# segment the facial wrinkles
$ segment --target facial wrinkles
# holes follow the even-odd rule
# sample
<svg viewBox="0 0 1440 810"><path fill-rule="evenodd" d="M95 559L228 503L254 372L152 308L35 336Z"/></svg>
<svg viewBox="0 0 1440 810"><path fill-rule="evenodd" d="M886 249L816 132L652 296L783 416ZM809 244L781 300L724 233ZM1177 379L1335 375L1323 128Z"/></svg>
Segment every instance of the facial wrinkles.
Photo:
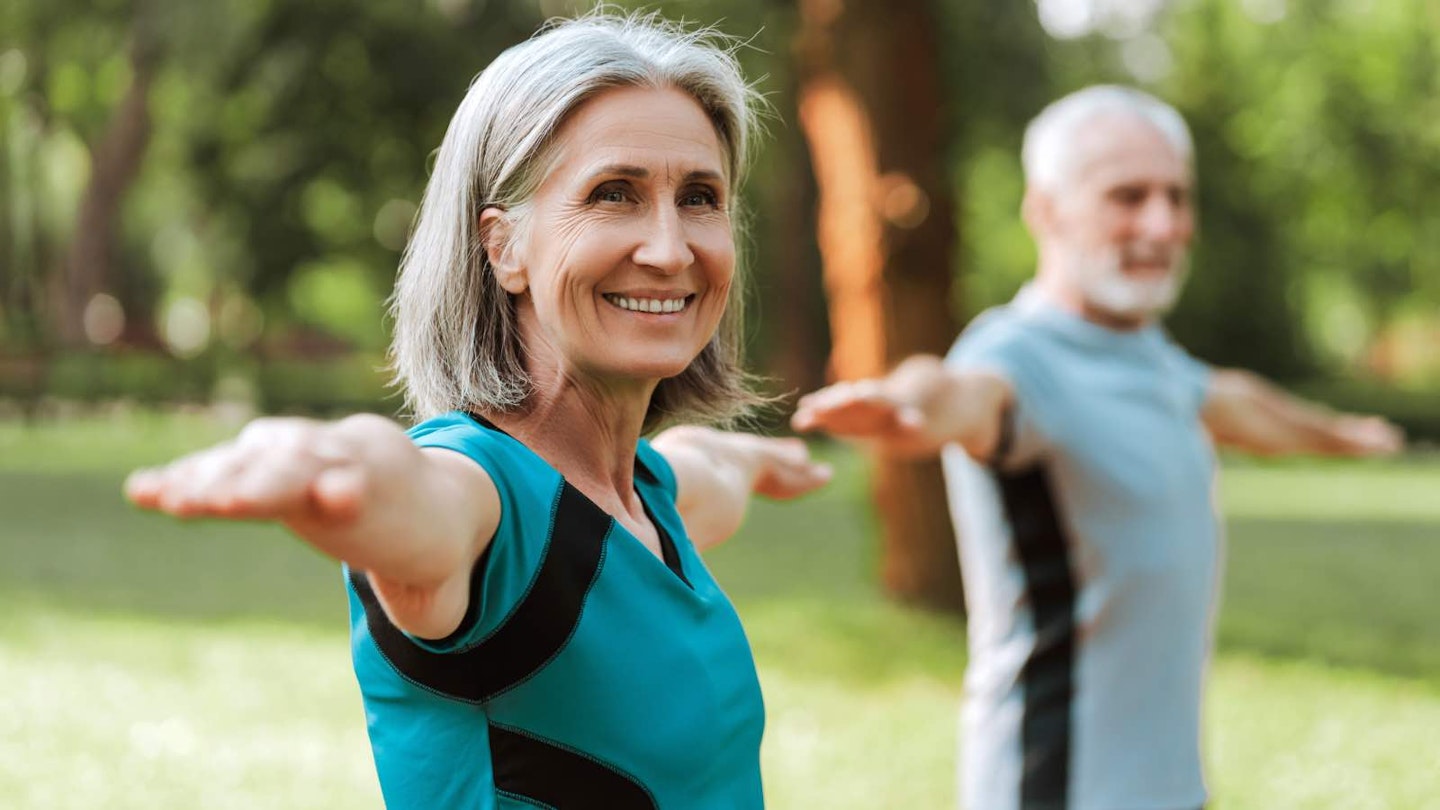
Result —
<svg viewBox="0 0 1440 810"><path fill-rule="evenodd" d="M533 324L530 351L547 353L547 363L572 383L587 374L587 357L602 363L607 353L594 351L616 339L606 331L626 321L614 319L602 294L649 288L682 288L697 295L690 305L695 308L671 349L700 350L719 324L733 276L734 246L727 212L723 160L716 136L697 105L693 110L648 96L638 105L616 95L600 106L584 109L562 130L554 164L535 195L527 254ZM687 267L672 265L662 274L635 261L643 239L656 239L684 243ZM624 200L601 200L594 195L613 182ZM719 204L684 204L689 195L704 190ZM612 384L598 378L590 381L602 389ZM649 90L629 96L637 99L657 91ZM694 103L677 93L671 99ZM691 334L694 346L681 335Z"/></svg>
<svg viewBox="0 0 1440 810"><path fill-rule="evenodd" d="M1060 231L1056 234L1069 257L1066 272L1086 300L1099 309L1124 316L1146 317L1162 313L1173 304L1183 284L1190 232L1188 201L1171 199L1176 187L1188 193L1189 167L1170 142L1149 123L1125 115L1096 119L1074 146L1077 155L1068 188L1059 192ZM1158 216L1170 217L1162 223L1146 219ZM1158 212L1152 206L1168 206L1168 211Z"/></svg>

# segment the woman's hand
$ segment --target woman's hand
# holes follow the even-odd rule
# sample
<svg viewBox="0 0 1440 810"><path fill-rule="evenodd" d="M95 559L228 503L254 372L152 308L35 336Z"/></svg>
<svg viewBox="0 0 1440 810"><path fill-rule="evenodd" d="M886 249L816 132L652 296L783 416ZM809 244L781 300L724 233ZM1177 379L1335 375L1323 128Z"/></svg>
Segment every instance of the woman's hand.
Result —
<svg viewBox="0 0 1440 810"><path fill-rule="evenodd" d="M813 491L829 481L832 473L829 466L811 459L806 445L800 439L764 437L752 434L727 432L701 427L685 426L667 430L654 439L653 446L666 457L675 473L678 489L676 504L692 541L702 550L728 539L741 524L752 493L778 499L791 499Z"/></svg>
<svg viewBox="0 0 1440 810"><path fill-rule="evenodd" d="M458 625L467 603L470 568L491 539L500 517L500 501L492 480L477 463L453 451L417 448L400 426L379 416L361 415L330 423L304 419L262 419L252 423L233 441L182 458L159 468L136 471L125 483L126 496L138 506L186 518L207 517L280 521L313 547L366 573L394 623L423 637L443 637Z"/></svg>
<svg viewBox="0 0 1440 810"><path fill-rule="evenodd" d="M182 517L273 520L316 527L340 527L357 518L371 477L366 461L385 456L402 466L419 453L398 425L377 417L358 416L334 423L295 418L260 419L249 424L235 440L181 458L164 466L135 471L125 483L125 494L136 505Z"/></svg>

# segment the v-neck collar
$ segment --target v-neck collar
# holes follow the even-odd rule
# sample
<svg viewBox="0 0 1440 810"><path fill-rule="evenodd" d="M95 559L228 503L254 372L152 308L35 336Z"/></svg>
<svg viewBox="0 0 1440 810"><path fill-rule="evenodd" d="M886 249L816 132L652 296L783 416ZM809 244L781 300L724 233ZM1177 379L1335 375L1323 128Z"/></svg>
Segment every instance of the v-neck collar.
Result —
<svg viewBox="0 0 1440 810"><path fill-rule="evenodd" d="M677 545L670 533L651 507L646 490L652 487L659 488L660 482L658 477L641 458L637 448L634 463L634 480L633 487L649 520L656 531L661 551L660 561L685 585L693 590L694 586L685 573ZM553 465L518 439L483 416L472 411L464 414L483 428L502 434L519 444L557 473L565 483L570 483ZM655 556L622 522L606 512L610 519L651 557ZM602 508L572 484L576 492L589 503L604 512Z"/></svg>

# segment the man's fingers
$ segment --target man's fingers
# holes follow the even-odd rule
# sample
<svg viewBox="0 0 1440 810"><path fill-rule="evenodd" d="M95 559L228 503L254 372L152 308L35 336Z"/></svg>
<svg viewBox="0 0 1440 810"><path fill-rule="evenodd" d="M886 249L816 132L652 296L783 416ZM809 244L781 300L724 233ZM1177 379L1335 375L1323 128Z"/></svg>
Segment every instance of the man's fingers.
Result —
<svg viewBox="0 0 1440 810"><path fill-rule="evenodd" d="M912 408L897 402L884 392L878 381L866 380L835 385L802 398L792 419L792 425L796 430L807 431L819 429L841 436L854 437L872 437L892 431L897 427L916 427L921 423L919 413Z"/></svg>
<svg viewBox="0 0 1440 810"><path fill-rule="evenodd" d="M1397 453L1404 448L1404 434L1396 425L1380 417L1351 417L1344 420L1341 425L1342 435L1353 451L1368 455L1380 455Z"/></svg>
<svg viewBox="0 0 1440 810"><path fill-rule="evenodd" d="M896 411L896 422L903 428L909 430L917 430L923 427L925 423L924 414L920 409L909 405L900 406Z"/></svg>

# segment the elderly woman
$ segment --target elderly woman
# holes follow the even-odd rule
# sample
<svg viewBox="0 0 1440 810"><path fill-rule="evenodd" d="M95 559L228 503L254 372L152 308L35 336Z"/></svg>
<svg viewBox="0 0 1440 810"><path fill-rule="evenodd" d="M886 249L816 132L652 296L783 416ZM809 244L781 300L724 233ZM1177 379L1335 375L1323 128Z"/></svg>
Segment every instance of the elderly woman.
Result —
<svg viewBox="0 0 1440 810"><path fill-rule="evenodd" d="M753 660L736 614L696 553L735 531L752 492L785 499L822 485L829 472L809 460L802 444L694 427L671 428L650 442L640 437L668 423L724 420L755 403L737 361L735 206L752 115L751 94L730 54L707 38L646 18L592 17L561 23L503 54L474 81L444 139L396 289L394 359L411 407L424 420L407 432L379 417L357 416L329 424L298 420L258 420L233 442L131 477L127 495L139 505L179 515L277 520L348 568L355 664L383 793L390 808L587 807L745 808L762 805L758 755L764 715Z"/></svg>

